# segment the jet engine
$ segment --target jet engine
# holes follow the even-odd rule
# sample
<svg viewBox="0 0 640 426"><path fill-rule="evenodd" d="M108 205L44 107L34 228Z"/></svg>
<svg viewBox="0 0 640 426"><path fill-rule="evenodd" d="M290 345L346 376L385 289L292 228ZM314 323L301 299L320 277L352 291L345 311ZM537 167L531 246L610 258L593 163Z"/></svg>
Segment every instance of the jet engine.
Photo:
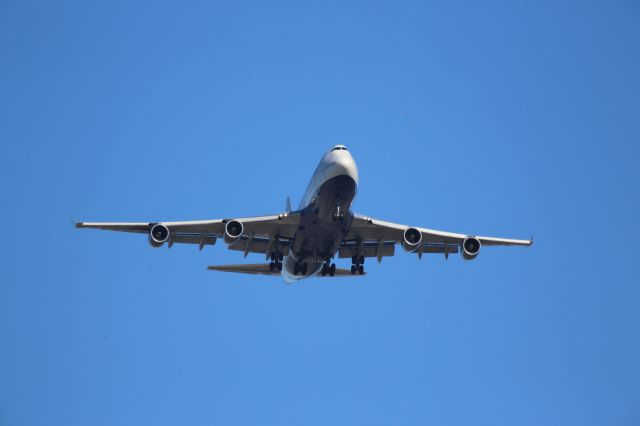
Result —
<svg viewBox="0 0 640 426"><path fill-rule="evenodd" d="M169 237L169 229L164 225L160 224L156 224L151 227L149 234L149 242L151 246L156 248L162 246L166 242Z"/></svg>
<svg viewBox="0 0 640 426"><path fill-rule="evenodd" d="M481 247L481 243L479 239L475 237L468 237L463 240L462 247L462 255L465 260L471 260L475 258L478 254Z"/></svg>
<svg viewBox="0 0 640 426"><path fill-rule="evenodd" d="M242 235L244 231L244 226L240 221L234 220L229 220L225 226L224 240L228 245L238 240Z"/></svg>
<svg viewBox="0 0 640 426"><path fill-rule="evenodd" d="M402 246L406 252L412 252L418 249L422 242L422 233L418 229L414 228L409 228L404 231L403 235Z"/></svg>

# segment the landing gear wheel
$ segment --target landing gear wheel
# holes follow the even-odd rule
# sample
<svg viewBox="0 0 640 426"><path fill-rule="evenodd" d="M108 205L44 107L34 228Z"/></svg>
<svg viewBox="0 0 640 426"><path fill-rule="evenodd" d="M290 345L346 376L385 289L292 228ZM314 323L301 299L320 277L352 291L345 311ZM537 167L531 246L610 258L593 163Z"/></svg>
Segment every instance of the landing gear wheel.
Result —
<svg viewBox="0 0 640 426"><path fill-rule="evenodd" d="M326 276L330 269L326 263L322 266L321 274L322 276Z"/></svg>
<svg viewBox="0 0 640 426"><path fill-rule="evenodd" d="M297 276L299 274L300 270L299 264L297 262L294 266L294 270L293 272L294 276Z"/></svg>
<svg viewBox="0 0 640 426"><path fill-rule="evenodd" d="M364 267L365 266L361 265L358 267L358 271L360 275L363 275L364 273Z"/></svg>
<svg viewBox="0 0 640 426"><path fill-rule="evenodd" d="M274 262L270 262L269 265L269 271L272 272L273 272L275 266Z"/></svg>
<svg viewBox="0 0 640 426"><path fill-rule="evenodd" d="M334 264L332 264L329 268L329 275L333 277L335 274L336 269L336 265Z"/></svg>
<svg viewBox="0 0 640 426"><path fill-rule="evenodd" d="M278 262L277 264L277 268L279 272L281 272L283 267L283 266L282 262Z"/></svg>
<svg viewBox="0 0 640 426"><path fill-rule="evenodd" d="M353 265L351 267L351 274L354 275L355 275L356 271L356 267L357 266Z"/></svg>

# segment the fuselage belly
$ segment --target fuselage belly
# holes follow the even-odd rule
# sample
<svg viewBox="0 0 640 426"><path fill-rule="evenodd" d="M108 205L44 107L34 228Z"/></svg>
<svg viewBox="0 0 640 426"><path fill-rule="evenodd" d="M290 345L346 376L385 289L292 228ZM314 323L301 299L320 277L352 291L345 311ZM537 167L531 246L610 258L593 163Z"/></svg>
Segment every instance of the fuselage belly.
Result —
<svg viewBox="0 0 640 426"><path fill-rule="evenodd" d="M289 255L284 259L282 273L284 280L289 283L318 274L322 269L323 264L330 261L336 253L344 236L348 233L353 219L351 205L356 195L358 182L358 173L356 165L349 152L342 146L336 146L323 157L315 172L300 204L301 220L296 232Z"/></svg>

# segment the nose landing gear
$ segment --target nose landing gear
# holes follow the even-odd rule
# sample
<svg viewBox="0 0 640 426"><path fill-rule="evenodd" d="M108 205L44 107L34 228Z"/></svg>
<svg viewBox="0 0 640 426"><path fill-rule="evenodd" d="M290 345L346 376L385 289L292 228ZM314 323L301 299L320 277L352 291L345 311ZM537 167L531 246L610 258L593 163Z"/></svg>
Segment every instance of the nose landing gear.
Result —
<svg viewBox="0 0 640 426"><path fill-rule="evenodd" d="M332 217L334 222L342 223L344 219L344 213L339 205L335 208L335 209Z"/></svg>

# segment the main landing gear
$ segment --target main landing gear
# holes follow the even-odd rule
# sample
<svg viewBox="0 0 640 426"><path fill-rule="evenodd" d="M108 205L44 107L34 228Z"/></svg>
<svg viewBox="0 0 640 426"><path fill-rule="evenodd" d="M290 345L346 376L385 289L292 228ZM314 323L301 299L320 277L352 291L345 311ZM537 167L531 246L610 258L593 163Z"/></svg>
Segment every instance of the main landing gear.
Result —
<svg viewBox="0 0 640 426"><path fill-rule="evenodd" d="M269 268L270 272L278 271L278 272L282 271L283 263L282 265L283 258L283 254L281 253L272 253L271 256L271 261L269 265Z"/></svg>
<svg viewBox="0 0 640 426"><path fill-rule="evenodd" d="M328 275L333 276L335 275L336 268L336 264L331 264L328 262L322 265L321 275L324 276Z"/></svg>
<svg viewBox="0 0 640 426"><path fill-rule="evenodd" d="M365 257L363 256L353 256L352 259L351 274L354 275L359 272L360 276L364 274L364 267Z"/></svg>

